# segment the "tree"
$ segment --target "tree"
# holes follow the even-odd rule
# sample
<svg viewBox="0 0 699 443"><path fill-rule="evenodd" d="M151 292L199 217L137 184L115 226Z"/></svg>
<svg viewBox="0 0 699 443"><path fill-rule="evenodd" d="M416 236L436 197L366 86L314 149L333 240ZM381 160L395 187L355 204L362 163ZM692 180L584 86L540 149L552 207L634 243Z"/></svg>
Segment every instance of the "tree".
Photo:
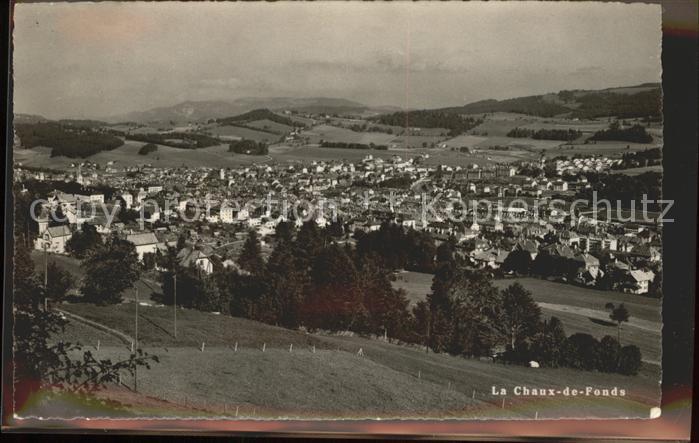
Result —
<svg viewBox="0 0 699 443"><path fill-rule="evenodd" d="M297 328L301 322L301 310L308 281L308 276L306 270L302 268L302 264L288 248L284 240L280 238L280 242L272 253L266 265L266 279L269 284L269 306L274 315L275 321L288 328Z"/></svg>
<svg viewBox="0 0 699 443"><path fill-rule="evenodd" d="M381 260L377 255L361 258L358 266L358 270L361 276L361 289L363 293L363 303L367 311L366 331L379 335L383 333L395 338L404 338L407 333L406 329L410 319L410 315L407 309L408 303L404 291L394 289L391 284L389 271L381 265Z"/></svg>
<svg viewBox="0 0 699 443"><path fill-rule="evenodd" d="M35 273L34 263L30 255L29 249L24 241L20 238L15 239L13 250L13 258L12 262L13 268L13 279L14 283L13 290L13 300L16 305L38 308L43 301L43 287Z"/></svg>
<svg viewBox="0 0 699 443"><path fill-rule="evenodd" d="M619 356L617 372L624 375L636 375L640 369L642 364L642 357L640 349L636 346L632 345L628 345L621 348L619 352Z"/></svg>
<svg viewBox="0 0 699 443"><path fill-rule="evenodd" d="M609 316L611 320L617 323L618 331L618 335L617 339L620 343L620 337L621 323L629 321L629 314L623 303L617 307L613 308L613 309Z"/></svg>
<svg viewBox="0 0 699 443"><path fill-rule="evenodd" d="M85 274L82 287L82 292L84 299L99 304L114 304L122 301L121 293L132 286L139 279L139 267L138 258L133 243L121 239L114 233L108 239L105 245L92 251L85 259L81 266Z"/></svg>
<svg viewBox="0 0 699 443"><path fill-rule="evenodd" d="M532 262L531 255L528 251L520 249L515 249L506 257L503 263L503 270L506 272L514 272L520 275L526 275L530 273L532 266Z"/></svg>
<svg viewBox="0 0 699 443"><path fill-rule="evenodd" d="M618 341L611 336L607 335L602 338L600 342L600 346L599 365L597 369L603 372L616 372L617 370L620 352L621 348Z"/></svg>
<svg viewBox="0 0 699 443"><path fill-rule="evenodd" d="M323 249L313 261L311 272L311 285L303 307L305 324L315 329L342 330L350 330L356 326L364 324L366 310L362 302L362 295L357 270L354 264L343 248L335 244L331 245Z"/></svg>
<svg viewBox="0 0 699 443"><path fill-rule="evenodd" d="M250 230L237 261L240 268L253 274L260 274L264 269L264 262L261 256L261 249L259 240L257 234L254 230Z"/></svg>
<svg viewBox="0 0 699 443"><path fill-rule="evenodd" d="M53 260L47 267L48 272L47 275L47 287L45 292L45 296L50 299L57 302L63 301L66 297L68 292L74 285L74 281L70 273L59 268Z"/></svg>
<svg viewBox="0 0 699 443"><path fill-rule="evenodd" d="M576 333L567 338L563 346L562 356L564 365L575 369L592 370L599 367L600 348L600 344L595 338L588 334L580 333Z"/></svg>
<svg viewBox="0 0 699 443"><path fill-rule="evenodd" d="M539 332L534 335L530 348L531 357L541 365L551 367L557 367L561 365L562 359L563 346L566 340L565 332L561 321L556 317L551 317L549 321L545 321L541 324Z"/></svg>
<svg viewBox="0 0 699 443"><path fill-rule="evenodd" d="M67 391L86 401L91 400L90 394L106 385L117 381L120 373L124 372L133 374L138 366L150 367L150 363L158 360L157 356L151 356L139 349L127 358L117 361L106 359L98 359L89 351L84 351L79 344L55 341L56 335L61 333L68 322L52 311L47 311L39 307L37 300L43 297L42 289L32 267L26 267L22 242L15 241L13 254L15 258L13 278L13 338L12 357L14 410L21 410L30 396L38 393L49 396L55 395L56 390ZM32 289L34 295L29 297L21 292Z"/></svg>
<svg viewBox="0 0 699 443"><path fill-rule="evenodd" d="M293 223L287 221L279 222L275 228L275 238L277 243L290 244L293 240L295 228Z"/></svg>
<svg viewBox="0 0 699 443"><path fill-rule="evenodd" d="M531 293L518 283L514 283L502 291L502 307L499 325L503 328L512 350L516 350L517 344L523 342L531 337L536 331L539 325L541 310L531 296Z"/></svg>

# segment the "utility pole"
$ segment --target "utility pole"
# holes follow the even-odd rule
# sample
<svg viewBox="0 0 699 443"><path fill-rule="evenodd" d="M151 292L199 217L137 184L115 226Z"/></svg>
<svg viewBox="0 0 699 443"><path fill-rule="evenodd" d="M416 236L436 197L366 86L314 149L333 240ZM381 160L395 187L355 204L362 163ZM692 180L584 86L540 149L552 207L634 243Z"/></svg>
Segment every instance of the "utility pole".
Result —
<svg viewBox="0 0 699 443"><path fill-rule="evenodd" d="M135 348L134 348L137 353L138 349L138 311L139 307L138 292L138 287L136 287L135 298L136 303L135 316L135 335L134 339L135 343ZM134 391L137 392L137 370L138 366L137 363L134 367Z"/></svg>
<svg viewBox="0 0 699 443"><path fill-rule="evenodd" d="M138 342L138 319L139 301L138 297L139 293L138 289L136 286L135 297L136 304L135 315L135 347L137 350L139 345Z"/></svg>
<svg viewBox="0 0 699 443"><path fill-rule="evenodd" d="M47 287L48 279L48 248L49 244L48 237L47 235L44 240L43 246L44 250L44 263L45 267L44 278L44 309L47 313L48 309L47 295L48 285Z"/></svg>
<svg viewBox="0 0 699 443"><path fill-rule="evenodd" d="M177 289L177 285L176 272L173 276L174 283L173 286L174 299L173 303L174 311L174 335L175 341L177 338L177 306L176 299Z"/></svg>

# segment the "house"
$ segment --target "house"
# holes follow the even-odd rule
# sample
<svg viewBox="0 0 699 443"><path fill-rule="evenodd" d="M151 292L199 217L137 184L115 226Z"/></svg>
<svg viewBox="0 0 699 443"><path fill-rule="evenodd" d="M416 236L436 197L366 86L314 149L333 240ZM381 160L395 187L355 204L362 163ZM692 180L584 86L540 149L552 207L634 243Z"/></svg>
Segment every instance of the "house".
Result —
<svg viewBox="0 0 699 443"><path fill-rule="evenodd" d="M198 244L193 246L184 248L177 253L177 260L181 266L186 267L194 266L206 273L209 274L213 272L213 263L212 258L214 254L213 248Z"/></svg>
<svg viewBox="0 0 699 443"><path fill-rule="evenodd" d="M522 240L524 241L519 241L514 245L514 250L519 250L529 252L531 260L534 260L538 254L539 245L536 240Z"/></svg>
<svg viewBox="0 0 699 443"><path fill-rule="evenodd" d="M35 249L42 250L46 247L46 250L53 253L64 254L66 253L66 243L72 237L72 232L69 227L65 225L48 227L42 236L38 237L35 241Z"/></svg>
<svg viewBox="0 0 699 443"><path fill-rule="evenodd" d="M651 271L631 270L628 275L630 285L624 288L624 292L636 294L644 294L648 292L651 283L655 277L655 274Z"/></svg>
<svg viewBox="0 0 699 443"><path fill-rule="evenodd" d="M139 261L143 261L143 255L147 253L156 253L158 249L158 245L159 241L153 232L147 232L143 233L130 234L126 236L126 240L134 244L135 246Z"/></svg>

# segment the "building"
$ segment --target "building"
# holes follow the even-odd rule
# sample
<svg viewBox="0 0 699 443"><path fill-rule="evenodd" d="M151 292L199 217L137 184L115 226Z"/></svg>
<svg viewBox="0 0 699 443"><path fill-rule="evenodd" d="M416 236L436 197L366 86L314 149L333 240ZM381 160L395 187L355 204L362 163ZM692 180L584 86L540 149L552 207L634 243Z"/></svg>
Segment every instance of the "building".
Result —
<svg viewBox="0 0 699 443"><path fill-rule="evenodd" d="M35 249L42 250L46 249L48 252L60 254L66 254L66 243L72 237L72 232L69 227L65 225L60 226L48 227L35 241Z"/></svg>
<svg viewBox="0 0 699 443"><path fill-rule="evenodd" d="M177 260L182 267L188 267L193 266L208 274L213 273L213 262L211 259L214 255L212 247L196 245L191 247L186 247L179 251L177 255Z"/></svg>
<svg viewBox="0 0 699 443"><path fill-rule="evenodd" d="M147 253L156 253L158 249L158 245L159 241L153 232L147 232L143 233L128 234L126 240L134 244L135 246L139 261L143 261L143 255Z"/></svg>
<svg viewBox="0 0 699 443"><path fill-rule="evenodd" d="M630 285L624 288L625 292L636 294L644 294L648 292L651 283L655 277L654 273L650 271L635 270L631 270L629 273Z"/></svg>

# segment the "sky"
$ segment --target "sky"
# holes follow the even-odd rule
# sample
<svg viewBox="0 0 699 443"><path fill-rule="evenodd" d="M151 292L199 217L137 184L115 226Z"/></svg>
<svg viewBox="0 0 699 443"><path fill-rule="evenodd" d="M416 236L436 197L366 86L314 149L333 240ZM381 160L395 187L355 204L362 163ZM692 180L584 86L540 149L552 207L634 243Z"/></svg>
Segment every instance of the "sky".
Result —
<svg viewBox="0 0 699 443"><path fill-rule="evenodd" d="M16 113L38 114L50 118L99 118L192 100L231 100L243 97L340 97L375 106L388 105L409 108L432 108L458 105L489 98L502 99L570 89L596 89L660 81L661 13L659 5L582 2L361 3L333 2L295 3L104 2L100 3L40 3L15 5L14 21L14 104Z"/></svg>

